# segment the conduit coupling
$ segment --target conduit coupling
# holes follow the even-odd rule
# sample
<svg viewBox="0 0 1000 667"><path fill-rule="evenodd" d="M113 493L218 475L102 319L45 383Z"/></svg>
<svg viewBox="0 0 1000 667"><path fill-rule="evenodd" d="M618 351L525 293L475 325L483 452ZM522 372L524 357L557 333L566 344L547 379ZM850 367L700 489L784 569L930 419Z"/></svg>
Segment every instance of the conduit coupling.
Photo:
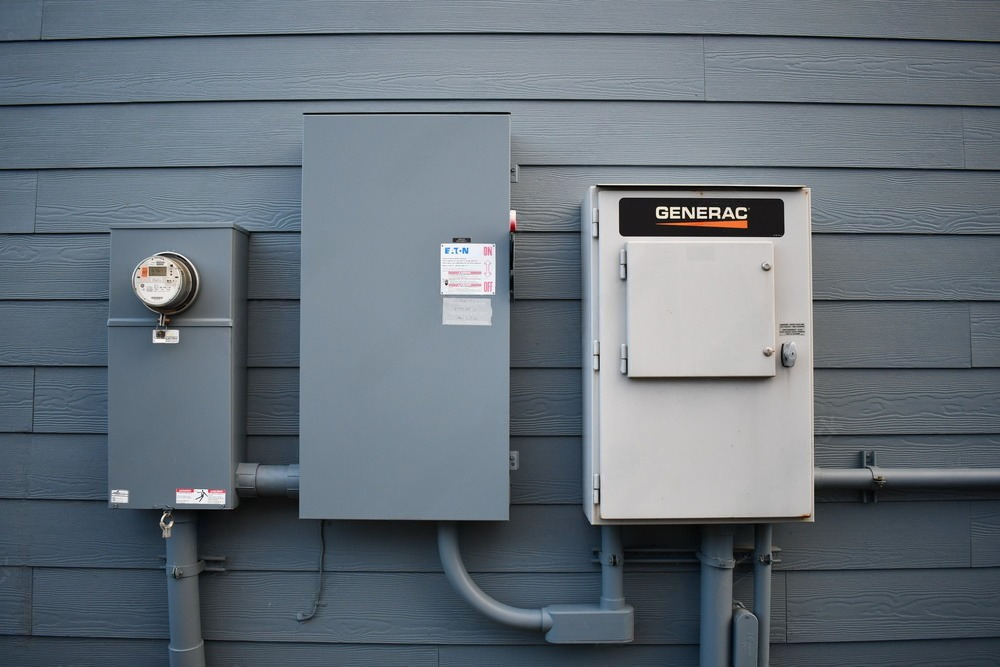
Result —
<svg viewBox="0 0 1000 667"><path fill-rule="evenodd" d="M553 643L625 643L633 640L634 611L628 604L612 609L604 608L601 604L553 605L538 609L520 608L504 604L487 595L472 579L462 561L459 545L457 525L452 522L440 522L438 529L438 545L444 573L454 589L469 605L490 619L513 628L546 632L545 639ZM616 585L608 598L614 599L619 589ZM620 565L614 568L620 573Z"/></svg>
<svg viewBox="0 0 1000 667"><path fill-rule="evenodd" d="M237 468L236 477L236 488L238 495L242 498L276 497L299 498L299 464L279 465L267 465L256 463L240 463Z"/></svg>

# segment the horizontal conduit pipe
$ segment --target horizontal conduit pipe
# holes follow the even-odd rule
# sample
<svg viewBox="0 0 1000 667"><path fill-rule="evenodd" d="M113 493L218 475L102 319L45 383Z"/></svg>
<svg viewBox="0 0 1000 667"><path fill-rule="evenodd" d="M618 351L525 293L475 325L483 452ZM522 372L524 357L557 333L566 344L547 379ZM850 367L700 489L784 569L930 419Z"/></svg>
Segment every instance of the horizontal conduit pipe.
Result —
<svg viewBox="0 0 1000 667"><path fill-rule="evenodd" d="M852 469L815 468L814 475L816 491L839 490L891 490L946 489L952 490L971 489L1000 488L1000 468L887 468L879 466Z"/></svg>
<svg viewBox="0 0 1000 667"><path fill-rule="evenodd" d="M487 595L471 578L462 560L459 546L457 525L453 522L440 522L438 528L438 545L442 564L446 577L454 589L468 604L487 617L497 622L514 628L546 632L552 628L552 619L541 609L530 609L513 607L502 603Z"/></svg>

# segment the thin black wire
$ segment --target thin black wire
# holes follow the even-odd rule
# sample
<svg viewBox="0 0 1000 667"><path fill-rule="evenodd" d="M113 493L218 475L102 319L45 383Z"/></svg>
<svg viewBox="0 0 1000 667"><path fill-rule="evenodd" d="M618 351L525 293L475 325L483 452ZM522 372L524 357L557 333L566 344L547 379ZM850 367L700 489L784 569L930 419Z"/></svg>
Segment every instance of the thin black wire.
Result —
<svg viewBox="0 0 1000 667"><path fill-rule="evenodd" d="M306 622L313 618L316 614L321 601L323 589L324 569L326 548L325 527L325 520L319 520L320 532L320 538L321 546L318 573L319 576L318 585L314 595L312 607L309 612L305 612L301 611L296 613L296 620L300 622Z"/></svg>

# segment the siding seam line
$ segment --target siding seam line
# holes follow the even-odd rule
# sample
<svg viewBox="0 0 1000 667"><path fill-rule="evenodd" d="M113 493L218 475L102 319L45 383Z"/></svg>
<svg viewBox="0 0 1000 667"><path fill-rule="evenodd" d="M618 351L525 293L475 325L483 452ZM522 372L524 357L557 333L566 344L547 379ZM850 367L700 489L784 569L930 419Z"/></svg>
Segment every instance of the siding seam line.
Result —
<svg viewBox="0 0 1000 667"><path fill-rule="evenodd" d="M37 366L31 366L31 401L30 406L31 414L29 434L35 434L35 427L37 394Z"/></svg>
<svg viewBox="0 0 1000 667"><path fill-rule="evenodd" d="M703 91L702 98L704 102L709 102L709 93L707 85L707 70L706 47L706 35L701 35L701 49L703 80Z"/></svg>
<svg viewBox="0 0 1000 667"><path fill-rule="evenodd" d="M32 226L32 234L38 234L37 225L39 198L39 174L38 170L34 170L34 200Z"/></svg>
<svg viewBox="0 0 1000 667"><path fill-rule="evenodd" d="M975 567L975 535L974 516L975 514L973 501L971 500L966 501L968 513L969 539L968 563L967 567L971 569Z"/></svg>
<svg viewBox="0 0 1000 667"><path fill-rule="evenodd" d="M967 170L968 168L968 153L967 142L968 138L967 129L967 113L965 108L961 108L961 113L962 145L962 169Z"/></svg>
<svg viewBox="0 0 1000 667"><path fill-rule="evenodd" d="M31 637L34 636L34 614L33 610L34 602L34 586L35 582L34 575L36 567L28 567L29 571L30 583L28 589L27 628L27 636Z"/></svg>
<svg viewBox="0 0 1000 667"><path fill-rule="evenodd" d="M45 41L45 33L44 24L49 2L49 0L41 0L41 11L39 23L38 41Z"/></svg>

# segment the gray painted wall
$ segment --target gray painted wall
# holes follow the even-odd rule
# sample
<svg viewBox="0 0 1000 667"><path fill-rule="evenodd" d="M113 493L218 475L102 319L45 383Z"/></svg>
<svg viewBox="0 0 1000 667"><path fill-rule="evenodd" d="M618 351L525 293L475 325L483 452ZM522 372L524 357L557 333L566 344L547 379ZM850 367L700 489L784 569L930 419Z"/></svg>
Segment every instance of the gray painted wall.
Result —
<svg viewBox="0 0 1000 667"><path fill-rule="evenodd" d="M8 664L165 664L167 631L158 516L105 509L108 224L120 222L233 221L252 229L250 267L249 458L281 464L297 460L299 199L302 113L338 111L496 111L512 113L512 160L521 167L511 203L520 213L516 300L512 312L512 448L521 452L521 469L513 474L511 522L469 526L464 535L465 560L484 589L515 605L592 601L600 585L590 550L600 540L580 511L579 205L587 185L600 182L795 183L813 187L817 463L854 466L860 449L875 449L887 466L1000 466L1000 14L991 0L846 2L515 2L182 2L6 0L0 6L0 655ZM201 553L226 555L228 572L203 577L203 614L213 664L602 665L696 664L698 571L692 566L633 565L627 569L626 592L637 611L636 644L620 648L550 646L534 635L500 628L476 616L450 591L438 564L431 525L338 522L328 525L323 607L309 624L294 619L311 604L320 549L320 524L299 519L293 502L263 501L203 517ZM1000 494L884 494L878 504L861 505L852 494L823 496L813 525L780 526L772 633L774 665L994 665L1000 645ZM626 545L692 549L698 538L691 528L627 529ZM748 601L753 586L743 568L736 573L738 595Z"/></svg>

